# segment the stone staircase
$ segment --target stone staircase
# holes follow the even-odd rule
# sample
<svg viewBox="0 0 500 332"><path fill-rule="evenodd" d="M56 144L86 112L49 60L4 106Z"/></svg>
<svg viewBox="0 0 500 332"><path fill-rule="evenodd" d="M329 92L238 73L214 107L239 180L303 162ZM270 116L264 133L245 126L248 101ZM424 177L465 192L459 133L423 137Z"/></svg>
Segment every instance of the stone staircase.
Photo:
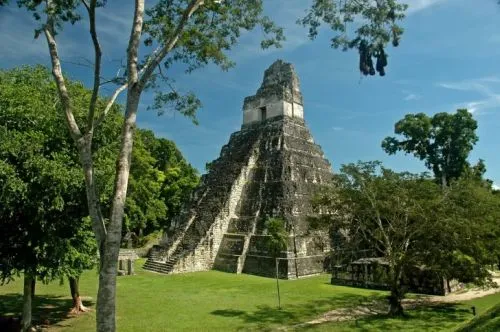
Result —
<svg viewBox="0 0 500 332"><path fill-rule="evenodd" d="M158 245L154 245L151 249L149 253L148 258L143 268L147 270L156 272L161 273L168 273L168 269L165 262L166 249Z"/></svg>
<svg viewBox="0 0 500 332"><path fill-rule="evenodd" d="M211 188L210 194L197 203L197 213L183 231L178 233L176 239L172 239L169 245L162 247L156 246L152 249L144 268L148 270L164 273L175 273L210 269L215 263L214 259L219 252L219 248L223 242L231 241L231 236L225 241L225 235L228 231L228 227L232 220L238 220L237 210L242 194L245 190L247 180L251 173L259 150L253 147L258 146L259 138L248 139L247 137L241 137L242 150L241 156L234 155L221 157L217 162L223 164L219 170L219 174L213 173L205 179L205 185ZM224 254L232 256L234 261L239 259L230 250L226 250ZM244 239L239 239L242 235L236 235L236 242L240 241L243 245ZM236 262L234 273L238 265Z"/></svg>
<svg viewBox="0 0 500 332"><path fill-rule="evenodd" d="M176 262L180 259L183 253L184 249L178 248L168 259L166 258L167 250L163 247L155 245L151 250L147 260L143 267L144 269L155 272L167 274L172 272Z"/></svg>

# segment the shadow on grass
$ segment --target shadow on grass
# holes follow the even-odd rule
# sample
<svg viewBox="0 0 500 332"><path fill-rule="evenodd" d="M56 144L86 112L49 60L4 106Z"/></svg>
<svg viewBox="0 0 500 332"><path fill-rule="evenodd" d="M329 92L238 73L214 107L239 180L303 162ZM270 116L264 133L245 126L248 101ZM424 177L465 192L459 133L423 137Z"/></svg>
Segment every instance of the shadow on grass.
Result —
<svg viewBox="0 0 500 332"><path fill-rule="evenodd" d="M453 327L470 317L472 315L470 311L456 304L450 303L441 304L425 302L422 305L410 310L406 310L404 316L400 317L392 317L385 314L381 314L362 317L350 322L344 322L343 327L348 327L354 330L367 332L372 331L437 331ZM322 327L334 326L335 322L323 323L325 324L304 326L299 330L313 330L318 327Z"/></svg>
<svg viewBox="0 0 500 332"><path fill-rule="evenodd" d="M69 313L72 307L73 303L72 299L66 297L46 295L41 296L35 295L32 305L32 311L33 323L37 325L53 325L74 316ZM10 317L20 318L22 314L23 296L17 293L6 294L0 295L0 312L1 322L11 321ZM93 306L94 302L83 300L83 305L87 307ZM0 326L0 330L2 330L2 326Z"/></svg>
<svg viewBox="0 0 500 332"><path fill-rule="evenodd" d="M379 302L385 298L381 293L374 293L369 296L346 294L340 294L331 298L312 301L296 304L283 304L282 309L272 306L265 305L259 306L253 311L247 311L231 309L220 309L210 312L214 315L229 318L239 318L247 328L257 328L260 330L269 330L273 327L286 325L288 326L300 323L309 319L313 319L322 314L330 310L341 308L352 308L369 303Z"/></svg>
<svg viewBox="0 0 500 332"><path fill-rule="evenodd" d="M462 332L485 331L500 331L500 304L499 304L489 310L484 314L477 317L464 326L457 330L457 332Z"/></svg>
<svg viewBox="0 0 500 332"><path fill-rule="evenodd" d="M242 329L272 330L278 326L292 327L298 330L307 330L319 327L327 327L340 324L344 327L358 331L409 331L438 330L454 327L460 323L470 318L472 314L470 310L454 303L432 303L423 298L412 309L406 310L406 315L402 317L391 317L385 314L380 314L387 311L387 299L382 293L373 293L368 296L343 294L325 299L292 304L284 304L281 310L273 306L259 306L254 310L244 311L231 308L214 310L210 314L231 319L241 319ZM329 311L342 308L344 309L329 316L330 322L314 325L307 325L303 323L319 317ZM362 307L372 314L363 315L355 310ZM346 316L352 317L351 321L337 322L345 320Z"/></svg>

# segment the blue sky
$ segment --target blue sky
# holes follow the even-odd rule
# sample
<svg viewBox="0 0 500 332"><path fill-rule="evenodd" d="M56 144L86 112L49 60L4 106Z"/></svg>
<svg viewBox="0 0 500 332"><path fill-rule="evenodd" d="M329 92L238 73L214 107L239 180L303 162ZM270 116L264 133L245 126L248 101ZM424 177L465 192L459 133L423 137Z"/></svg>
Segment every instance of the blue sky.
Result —
<svg viewBox="0 0 500 332"><path fill-rule="evenodd" d="M408 16L403 23L405 31L400 47L389 49L389 66L385 77L360 78L357 53L333 50L329 46L330 32L324 28L315 42L308 41L306 30L294 23L307 7L310 0L266 0L266 13L285 28L287 39L282 49L263 51L259 49L260 31L243 34L240 44L230 53L238 65L226 73L212 65L188 75L179 73L176 78L179 90L196 92L204 104L198 116L201 125L195 126L178 114L167 113L160 117L146 109L153 96L149 93L143 95L138 121L140 127L151 129L160 136L174 140L189 161L203 172L205 163L216 158L232 132L239 130L242 120L243 97L254 94L261 82L264 70L278 58L293 63L301 81L306 121L316 142L321 145L335 172L342 164L359 160L382 160L385 165L397 170L424 171L423 163L411 156L387 156L379 146L383 138L393 134L394 123L408 113L423 112L429 114L440 112L452 112L458 108L469 108L478 122L479 141L470 157L472 163L484 158L488 168L487 177L500 184L500 31L500 7L495 0L472 1L468 0L406 0L410 5ZM50 64L45 39L33 40L33 31L35 24L28 14L12 5L0 9L0 67L9 68L23 64ZM105 74L113 76L124 57L130 25L132 1L108 1L108 5L98 16L99 32L104 52ZM92 50L85 21L76 26L67 28L58 36L64 69L71 77L89 84L91 80L91 69L74 64L92 58Z"/></svg>

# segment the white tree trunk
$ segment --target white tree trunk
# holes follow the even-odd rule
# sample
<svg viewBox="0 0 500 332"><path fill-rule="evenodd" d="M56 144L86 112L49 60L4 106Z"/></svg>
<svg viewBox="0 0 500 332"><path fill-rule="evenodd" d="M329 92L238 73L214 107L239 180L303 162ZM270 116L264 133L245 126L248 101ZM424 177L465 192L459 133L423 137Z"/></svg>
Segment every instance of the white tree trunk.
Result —
<svg viewBox="0 0 500 332"><path fill-rule="evenodd" d="M30 330L32 318L32 306L33 284L33 278L27 274L24 275L23 299L23 306L22 321L21 326L23 332Z"/></svg>
<svg viewBox="0 0 500 332"><path fill-rule="evenodd" d="M97 241L100 255L104 254L102 252L105 240L106 230L104 223L104 219L101 212L99 196L97 192L94 173L93 160L91 147L92 143L92 138L89 134L80 138L80 139L76 141L84 174L86 193L88 208L93 228Z"/></svg>
<svg viewBox="0 0 500 332"><path fill-rule="evenodd" d="M122 223L130 169L130 165L133 145L133 137L136 120L136 115L140 97L140 91L133 86L128 89L125 118L121 135L122 141L116 167L116 171L115 188L110 219L108 226L105 245L101 254L101 264L99 276L99 286L97 302L97 331L102 332L112 332L116 330L115 310L116 282L118 257L121 241Z"/></svg>

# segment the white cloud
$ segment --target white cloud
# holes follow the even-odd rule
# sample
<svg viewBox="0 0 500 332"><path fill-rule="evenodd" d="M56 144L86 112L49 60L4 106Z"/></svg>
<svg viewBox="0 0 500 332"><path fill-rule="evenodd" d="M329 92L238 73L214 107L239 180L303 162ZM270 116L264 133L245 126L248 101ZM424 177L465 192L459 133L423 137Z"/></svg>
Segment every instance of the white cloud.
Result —
<svg viewBox="0 0 500 332"><path fill-rule="evenodd" d="M495 76L487 76L489 77L484 77L479 79L479 81L483 82L492 83L500 83L500 78Z"/></svg>
<svg viewBox="0 0 500 332"><path fill-rule="evenodd" d="M331 128L335 131L342 131L345 129L342 127L333 127Z"/></svg>
<svg viewBox="0 0 500 332"><path fill-rule="evenodd" d="M488 86L483 83L481 79L476 79L474 80L466 80L457 82L439 83L438 85L443 88L454 90L465 91L475 91L485 95L489 95L493 93Z"/></svg>
<svg viewBox="0 0 500 332"><path fill-rule="evenodd" d="M491 43L496 44L500 43L500 34L492 34L494 35L490 35L487 39L487 41Z"/></svg>
<svg viewBox="0 0 500 332"><path fill-rule="evenodd" d="M495 190L500 190L500 186L495 183L492 185L492 188Z"/></svg>
<svg viewBox="0 0 500 332"><path fill-rule="evenodd" d="M420 99L420 96L414 93L406 93L408 94L404 97L404 101L411 101Z"/></svg>
<svg viewBox="0 0 500 332"><path fill-rule="evenodd" d="M129 5L125 5L125 6L109 8L105 7L101 8L97 13L97 28L100 39L104 49L107 49L113 53L113 51L125 51L128 43L133 19L133 7Z"/></svg>
<svg viewBox="0 0 500 332"><path fill-rule="evenodd" d="M455 105L456 108L467 108L472 113L476 113L487 109L500 108L500 88L494 85L500 82L500 78L494 76L485 77L476 79L471 79L453 82L448 82L438 83L437 86L445 89L468 92L475 92L481 96L479 99L462 102Z"/></svg>
<svg viewBox="0 0 500 332"><path fill-rule="evenodd" d="M409 7L407 11L407 15L411 15L418 12L429 8L440 3L442 3L447 1L449 0L404 0L403 2L409 5Z"/></svg>

